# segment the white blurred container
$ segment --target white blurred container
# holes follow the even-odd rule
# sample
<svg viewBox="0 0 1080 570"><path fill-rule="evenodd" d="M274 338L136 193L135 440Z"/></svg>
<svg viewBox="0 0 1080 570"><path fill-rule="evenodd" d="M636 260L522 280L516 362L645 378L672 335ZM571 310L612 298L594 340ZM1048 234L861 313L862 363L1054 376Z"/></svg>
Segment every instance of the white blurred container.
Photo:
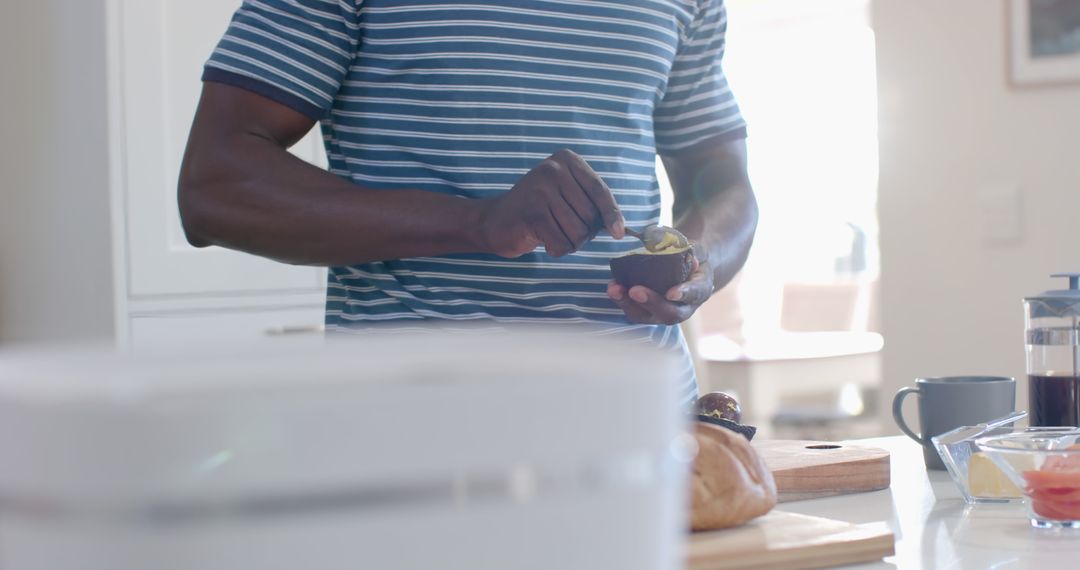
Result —
<svg viewBox="0 0 1080 570"><path fill-rule="evenodd" d="M381 569L660 569L680 567L685 515L683 420L670 361L648 350L580 338L506 334L498 336L364 338L305 347L279 342L257 349L133 358L86 352L0 354L0 568L6 570Z"/></svg>

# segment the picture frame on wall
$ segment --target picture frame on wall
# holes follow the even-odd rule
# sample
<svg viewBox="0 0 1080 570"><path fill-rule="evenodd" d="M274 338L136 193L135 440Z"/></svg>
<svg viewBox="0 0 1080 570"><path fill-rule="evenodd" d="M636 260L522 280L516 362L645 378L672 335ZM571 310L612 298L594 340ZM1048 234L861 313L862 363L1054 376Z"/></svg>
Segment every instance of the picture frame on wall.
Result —
<svg viewBox="0 0 1080 570"><path fill-rule="evenodd" d="M1018 86L1031 86L1080 83L1080 0L1006 0L1008 13L1009 57L1009 83Z"/></svg>

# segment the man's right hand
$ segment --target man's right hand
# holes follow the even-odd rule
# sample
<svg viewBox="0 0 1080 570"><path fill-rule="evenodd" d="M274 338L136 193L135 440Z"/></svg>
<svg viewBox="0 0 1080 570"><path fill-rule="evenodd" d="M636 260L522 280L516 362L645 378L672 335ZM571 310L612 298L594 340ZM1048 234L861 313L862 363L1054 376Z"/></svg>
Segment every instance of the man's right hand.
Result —
<svg viewBox="0 0 1080 570"><path fill-rule="evenodd" d="M605 229L616 239L623 239L625 222L611 191L598 174L578 154L564 148L541 162L520 179L511 190L501 196L484 201L480 218L480 238L484 250L508 258L524 255L542 244L550 256L559 257L576 251L593 238L601 229Z"/></svg>

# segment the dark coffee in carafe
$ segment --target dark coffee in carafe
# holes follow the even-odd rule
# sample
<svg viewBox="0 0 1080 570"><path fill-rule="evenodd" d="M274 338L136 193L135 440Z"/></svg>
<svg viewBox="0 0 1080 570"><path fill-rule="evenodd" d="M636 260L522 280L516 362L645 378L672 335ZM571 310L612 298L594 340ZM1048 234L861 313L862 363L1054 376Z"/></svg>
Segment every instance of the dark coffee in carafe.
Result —
<svg viewBox="0 0 1080 570"><path fill-rule="evenodd" d="M1065 375L1029 375L1029 395L1030 411L1029 420L1031 426L1080 426L1080 377Z"/></svg>
<svg viewBox="0 0 1080 570"><path fill-rule="evenodd" d="M1025 348L1027 360L1026 370L1029 380L1029 421L1032 426L1080 426L1080 273L1066 273L1053 276L1068 278L1068 288L1048 291L1024 299L1025 313Z"/></svg>

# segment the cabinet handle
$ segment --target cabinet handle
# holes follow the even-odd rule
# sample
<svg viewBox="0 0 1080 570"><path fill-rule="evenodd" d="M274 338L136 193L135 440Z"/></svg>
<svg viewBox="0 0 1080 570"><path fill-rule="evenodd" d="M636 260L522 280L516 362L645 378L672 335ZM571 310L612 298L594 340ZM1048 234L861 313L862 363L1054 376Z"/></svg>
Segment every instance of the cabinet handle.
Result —
<svg viewBox="0 0 1080 570"><path fill-rule="evenodd" d="M310 326L289 326L271 327L265 330L266 336L287 336L300 335L321 334L325 332L325 325L312 325Z"/></svg>

